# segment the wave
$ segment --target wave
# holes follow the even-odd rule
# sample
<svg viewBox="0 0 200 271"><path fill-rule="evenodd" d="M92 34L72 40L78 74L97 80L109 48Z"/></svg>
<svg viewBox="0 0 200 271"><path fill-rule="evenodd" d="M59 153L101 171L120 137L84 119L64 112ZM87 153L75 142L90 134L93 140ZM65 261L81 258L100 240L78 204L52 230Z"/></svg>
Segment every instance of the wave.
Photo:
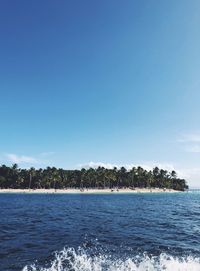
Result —
<svg viewBox="0 0 200 271"><path fill-rule="evenodd" d="M42 267L36 264L33 264L29 266L25 266L21 271L200 271L200 258L190 256L184 257L176 257L165 254L164 253L159 256L149 256L144 254L141 256L128 257L124 259L114 259L110 256L103 255L92 256L88 254L86 250L80 248L76 250L73 248L64 248L61 252L56 252L53 260L48 264Z"/></svg>

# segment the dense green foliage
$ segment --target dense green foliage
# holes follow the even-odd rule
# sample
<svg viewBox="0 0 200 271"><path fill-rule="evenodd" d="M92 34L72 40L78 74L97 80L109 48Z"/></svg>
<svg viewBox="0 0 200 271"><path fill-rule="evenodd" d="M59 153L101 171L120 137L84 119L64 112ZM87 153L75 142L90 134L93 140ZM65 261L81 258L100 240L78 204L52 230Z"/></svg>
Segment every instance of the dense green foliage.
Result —
<svg viewBox="0 0 200 271"><path fill-rule="evenodd" d="M38 188L53 188L57 189L62 188L109 188L118 187L116 188L128 187L132 188L136 187L143 188L163 188L179 190L184 190L188 188L185 180L178 178L175 171L170 172L156 167L151 171L146 170L141 167L133 168L128 172L123 166L119 169L115 168L111 169L107 169L102 167L85 169L77 170L70 170L58 169L54 167L48 167L45 169L37 169L33 168L27 169L20 169L15 163L11 168L4 165L0 166L0 188L24 188L22 189L31 188L33 189Z"/></svg>

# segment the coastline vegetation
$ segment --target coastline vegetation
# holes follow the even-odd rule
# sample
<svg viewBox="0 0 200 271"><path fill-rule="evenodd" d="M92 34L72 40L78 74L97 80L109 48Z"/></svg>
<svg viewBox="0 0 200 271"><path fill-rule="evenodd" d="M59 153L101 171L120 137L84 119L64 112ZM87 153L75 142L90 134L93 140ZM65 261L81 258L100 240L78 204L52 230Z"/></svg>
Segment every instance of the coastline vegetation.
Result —
<svg viewBox="0 0 200 271"><path fill-rule="evenodd" d="M148 171L140 167L134 167L130 170L127 170L124 166L119 169L115 167L112 169L107 169L103 167L85 169L77 170L66 170L59 168L51 167L36 169L35 168L25 169L18 168L18 164L14 164L10 167L4 165L0 166L0 188L3 189L48 189L52 188L56 189L75 188L95 188L99 189L112 188L153 188L172 189L182 191L189 189L185 179L178 178L175 171L168 172L167 170L160 169L156 166L152 171Z"/></svg>

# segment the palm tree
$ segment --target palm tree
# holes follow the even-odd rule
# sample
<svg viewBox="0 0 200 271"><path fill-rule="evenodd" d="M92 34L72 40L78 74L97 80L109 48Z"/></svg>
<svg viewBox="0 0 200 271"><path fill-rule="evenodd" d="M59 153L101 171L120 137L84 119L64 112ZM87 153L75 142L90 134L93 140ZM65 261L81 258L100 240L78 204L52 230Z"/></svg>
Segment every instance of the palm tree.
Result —
<svg viewBox="0 0 200 271"><path fill-rule="evenodd" d="M177 173L174 171L170 172L156 167L151 171L146 170L141 167L135 168L134 167L128 172L125 167L121 167L118 171L117 168L107 169L100 167L96 169L92 168L79 170L66 170L48 167L45 169L40 169L36 170L35 168L23 169L18 168L17 164L14 164L11 168L4 165L0 166L0 188L27 188L29 189L38 187L41 188L55 188L53 189L68 187L74 187L76 188L85 186L90 188L95 187L123 187L161 187L170 188L178 190L184 190L188 188L186 180L177 178Z"/></svg>
<svg viewBox="0 0 200 271"><path fill-rule="evenodd" d="M32 180L35 175L36 171L34 167L31 167L29 171L29 191L31 189L32 181Z"/></svg>

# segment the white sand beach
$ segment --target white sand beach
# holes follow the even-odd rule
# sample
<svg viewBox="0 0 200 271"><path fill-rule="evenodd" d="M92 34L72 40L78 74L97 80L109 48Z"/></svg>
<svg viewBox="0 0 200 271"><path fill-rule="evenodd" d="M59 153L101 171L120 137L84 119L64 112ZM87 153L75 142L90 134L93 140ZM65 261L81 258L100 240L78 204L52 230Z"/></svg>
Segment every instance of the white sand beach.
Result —
<svg viewBox="0 0 200 271"><path fill-rule="evenodd" d="M150 188L152 189L146 188L139 188L131 189L129 188L119 189L74 189L68 188L70 189L0 189L0 193L21 193L46 194L55 194L53 193L62 194L114 194L121 193L119 194L134 193L173 193L182 192L176 190L170 189Z"/></svg>

